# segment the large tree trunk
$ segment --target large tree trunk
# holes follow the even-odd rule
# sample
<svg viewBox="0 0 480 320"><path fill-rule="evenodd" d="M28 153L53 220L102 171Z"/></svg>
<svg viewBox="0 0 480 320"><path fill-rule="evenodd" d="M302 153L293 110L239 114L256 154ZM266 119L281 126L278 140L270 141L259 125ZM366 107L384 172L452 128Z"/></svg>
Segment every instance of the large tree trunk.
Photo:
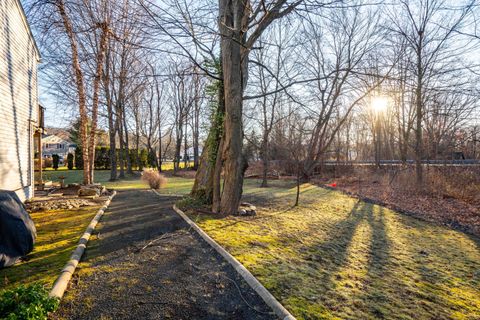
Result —
<svg viewBox="0 0 480 320"><path fill-rule="evenodd" d="M243 137L243 125L242 121L243 105L243 92L246 76L244 68L247 62L241 60L248 59L248 54L243 54L242 44L245 42L243 31L243 27L248 16L247 3L242 1L220 0L219 13L220 11L219 28L222 35L221 41L223 80L224 88L225 100L224 145L223 151L224 165L224 186L220 206L220 211L225 214L235 214L239 206L243 190L243 181L246 164L242 153Z"/></svg>

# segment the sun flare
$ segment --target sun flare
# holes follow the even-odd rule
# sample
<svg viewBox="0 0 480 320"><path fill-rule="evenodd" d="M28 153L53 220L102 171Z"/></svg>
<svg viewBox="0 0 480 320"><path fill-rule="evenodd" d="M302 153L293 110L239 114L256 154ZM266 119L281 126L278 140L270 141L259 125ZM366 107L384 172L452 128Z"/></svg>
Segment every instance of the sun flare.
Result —
<svg viewBox="0 0 480 320"><path fill-rule="evenodd" d="M374 97L373 97L371 102L371 106L374 112L377 113L384 112L386 109L388 105L388 98L385 96L376 96Z"/></svg>

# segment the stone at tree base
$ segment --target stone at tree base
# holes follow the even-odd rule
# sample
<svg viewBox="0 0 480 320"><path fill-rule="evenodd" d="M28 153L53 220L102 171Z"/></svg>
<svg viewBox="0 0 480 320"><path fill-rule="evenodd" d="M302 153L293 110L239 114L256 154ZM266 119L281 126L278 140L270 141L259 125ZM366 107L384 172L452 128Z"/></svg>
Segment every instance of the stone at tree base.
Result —
<svg viewBox="0 0 480 320"><path fill-rule="evenodd" d="M240 206L239 210L238 210L236 215L241 216L255 216L256 214L256 207L249 203L243 202L245 203L241 203Z"/></svg>

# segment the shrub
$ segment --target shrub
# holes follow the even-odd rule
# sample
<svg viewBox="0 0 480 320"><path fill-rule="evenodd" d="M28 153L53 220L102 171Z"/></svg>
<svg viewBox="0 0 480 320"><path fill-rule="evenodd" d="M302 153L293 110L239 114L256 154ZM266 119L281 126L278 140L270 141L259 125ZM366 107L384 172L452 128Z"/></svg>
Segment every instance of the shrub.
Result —
<svg viewBox="0 0 480 320"><path fill-rule="evenodd" d="M153 189L159 189L164 186L167 182L167 179L161 174L158 171L150 169L147 169L142 172L142 180L148 183L149 187Z"/></svg>
<svg viewBox="0 0 480 320"><path fill-rule="evenodd" d="M42 320L47 319L49 313L55 311L59 303L58 299L49 297L48 292L41 284L37 283L27 286L21 285L14 289L4 291L0 293L0 319L7 319L11 320L22 319L31 320L29 319Z"/></svg>
<svg viewBox="0 0 480 320"><path fill-rule="evenodd" d="M52 159L51 157L47 157L42 159L42 167L43 169L47 168L52 167Z"/></svg>
<svg viewBox="0 0 480 320"><path fill-rule="evenodd" d="M80 169L79 170L83 169L83 153L81 147L77 146L77 147L75 150L75 165L76 169Z"/></svg>
<svg viewBox="0 0 480 320"><path fill-rule="evenodd" d="M110 148L108 147L96 147L95 152L95 156L94 165L95 169L103 169L107 170L110 169Z"/></svg>
<svg viewBox="0 0 480 320"><path fill-rule="evenodd" d="M138 167L139 165L139 170L143 170L147 165L148 161L148 151L144 148L143 147L140 151L139 156L139 162Z"/></svg>
<svg viewBox="0 0 480 320"><path fill-rule="evenodd" d="M70 153L67 156L67 164L68 170L73 170L74 164L74 155Z"/></svg>
<svg viewBox="0 0 480 320"><path fill-rule="evenodd" d="M53 154L52 156L52 160L53 164L52 167L56 170L58 169L59 165L59 156L57 154Z"/></svg>

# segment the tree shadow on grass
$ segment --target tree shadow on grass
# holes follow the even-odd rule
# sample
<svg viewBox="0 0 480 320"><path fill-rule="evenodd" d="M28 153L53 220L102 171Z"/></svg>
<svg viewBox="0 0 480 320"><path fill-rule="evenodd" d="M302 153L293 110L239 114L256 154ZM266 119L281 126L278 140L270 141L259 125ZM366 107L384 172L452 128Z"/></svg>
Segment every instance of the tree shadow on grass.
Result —
<svg viewBox="0 0 480 320"><path fill-rule="evenodd" d="M336 289L336 273L347 263L348 255L348 249L358 226L365 217L366 213L365 203L357 202L353 207L346 218L331 225L328 234L326 241L318 241L300 248L300 258L311 268L301 268L305 270L313 270L314 274L314 278L309 274L299 275L297 270L290 275L282 276L276 284L272 283L273 290L282 295L289 296L296 296L300 293L302 295L306 288L311 287L313 282L323 289L318 291L323 295ZM315 225L311 225L307 233L312 234L318 232ZM289 277L294 276L295 280ZM295 266L290 265L290 267L295 268Z"/></svg>
<svg viewBox="0 0 480 320"><path fill-rule="evenodd" d="M376 319L382 319L389 314L389 307L388 286L389 286L387 278L389 273L388 266L390 259L391 242L387 233L385 217L385 208L380 206L367 205L371 207L367 215L367 220L372 231L366 277L365 281L366 287L359 299L364 301L370 315ZM374 208L377 208L378 212L376 214Z"/></svg>

